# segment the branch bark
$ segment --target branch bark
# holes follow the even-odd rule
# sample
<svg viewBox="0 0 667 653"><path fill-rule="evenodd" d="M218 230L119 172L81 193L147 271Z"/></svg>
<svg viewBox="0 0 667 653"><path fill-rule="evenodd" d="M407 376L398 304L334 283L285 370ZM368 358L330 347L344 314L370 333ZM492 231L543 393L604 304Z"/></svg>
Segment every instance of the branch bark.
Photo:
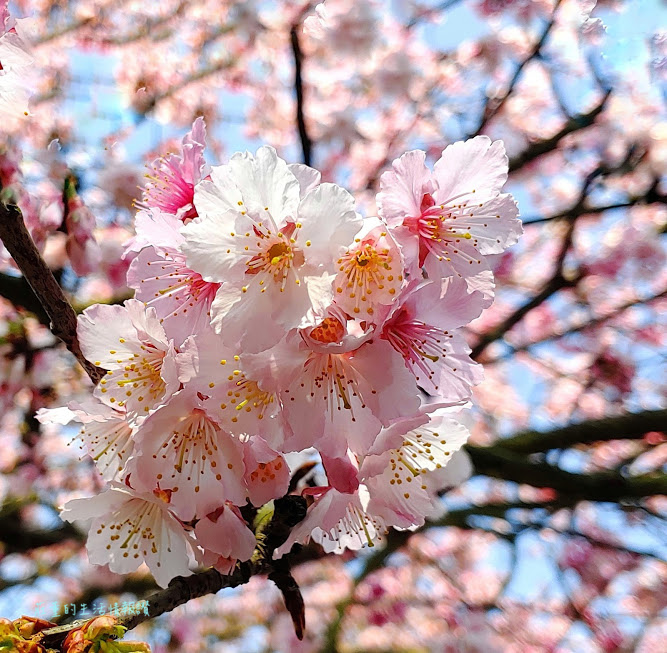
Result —
<svg viewBox="0 0 667 653"><path fill-rule="evenodd" d="M232 574L224 576L214 569L210 569L187 577L175 577L166 589L155 592L147 597L148 607L146 613L130 614L119 618L118 623L126 627L130 630L145 621L170 611L192 599L216 592L224 588L239 586L248 582L254 571L252 563L248 562L239 565ZM43 644L48 647L60 646L69 632L84 625L88 619L83 619L72 623L42 631L43 637Z"/></svg>
<svg viewBox="0 0 667 653"><path fill-rule="evenodd" d="M304 164L310 166L312 159L312 141L308 133L305 120L304 109L304 94L302 74L303 54L300 44L298 34L299 24L293 24L290 32L291 44L294 60L294 84L297 102L296 107L296 119L302 150Z"/></svg>
<svg viewBox="0 0 667 653"><path fill-rule="evenodd" d="M551 488L560 493L582 500L608 502L617 502L628 499L667 494L667 474L660 473L632 476L625 476L612 472L601 472L593 474L581 474L569 472L544 462L533 462L521 455L497 445L486 447L467 445L466 449L477 473L499 479L531 485L540 488Z"/></svg>
<svg viewBox="0 0 667 653"><path fill-rule="evenodd" d="M563 127L555 134L551 137L534 142L530 145L521 153L511 158L509 162L509 172L515 172L519 170L529 163L543 155L556 149L561 140L571 133L584 129L592 125L605 108L612 91L609 88L604 94L601 101L589 112L582 114L578 114L568 119Z"/></svg>
<svg viewBox="0 0 667 653"><path fill-rule="evenodd" d="M588 421L570 425L550 431L544 432L530 430L519 433L512 437L501 440L497 446L509 451L519 453L535 453L544 452L554 449L563 449L580 444L589 444L594 442L624 439L640 439L649 431L663 431L667 429L667 409L663 409L623 415Z"/></svg>
<svg viewBox="0 0 667 653"><path fill-rule="evenodd" d="M77 317L50 269L42 258L25 225L20 209L14 204L0 202L0 238L18 266L50 320L50 327L53 334L64 342L68 349L77 359L95 385L101 379L105 371L86 360L80 348L77 336Z"/></svg>

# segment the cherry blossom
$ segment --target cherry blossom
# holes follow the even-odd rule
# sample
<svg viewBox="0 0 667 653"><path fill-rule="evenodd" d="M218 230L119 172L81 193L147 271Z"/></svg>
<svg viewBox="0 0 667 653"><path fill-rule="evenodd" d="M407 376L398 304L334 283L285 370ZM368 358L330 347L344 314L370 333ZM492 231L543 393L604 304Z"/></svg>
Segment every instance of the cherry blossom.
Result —
<svg viewBox="0 0 667 653"><path fill-rule="evenodd" d="M288 539L276 552L277 557L287 553L295 542L305 542L312 538L323 546L326 551L342 551L347 548L354 549L377 544L390 526L405 529L419 526L424 523L425 516L433 512L435 492L450 483L441 473L454 453L460 449L469 437L467 429L447 415L447 409L433 413L428 424L408 431L399 445L380 454L366 457L360 465L355 461L359 459L350 452L349 458L323 458L330 485L304 491L315 498L305 519L293 530ZM387 444L401 435L401 430L393 429L394 437L386 439ZM437 472L440 478L430 480L430 488L426 481L433 472ZM463 470L458 477L466 477ZM405 427L410 428L408 420Z"/></svg>
<svg viewBox="0 0 667 653"><path fill-rule="evenodd" d="M126 464L134 449L133 428L128 422L125 411L113 408L99 402L89 405L82 405L72 401L69 406L52 409L41 409L37 413L37 418L43 423L69 424L73 421L80 422L82 426L79 435L83 445L106 481L119 480L126 468Z"/></svg>
<svg viewBox="0 0 667 653"><path fill-rule="evenodd" d="M198 521L194 531L197 542L203 549L202 563L212 566L222 573L231 573L237 561L248 560L252 555L256 545L255 535L248 527L236 507L228 503Z"/></svg>
<svg viewBox="0 0 667 653"><path fill-rule="evenodd" d="M24 28L24 20L17 20L10 16L8 8L8 0L4 0L0 6L0 114L11 119L20 118L24 119L28 114L28 101L34 90L30 85L34 77L33 73L34 61L30 51Z"/></svg>
<svg viewBox="0 0 667 653"><path fill-rule="evenodd" d="M189 575L188 560L192 557L191 542L183 527L169 509L168 494L161 491L144 493L135 491L127 485L112 483L106 491L94 497L72 500L65 505L61 514L66 521L83 521L92 519L87 546L90 561L94 564L108 564L110 569L117 573L128 573L137 569L142 562L146 562L159 585L165 587L175 575Z"/></svg>
<svg viewBox="0 0 667 653"><path fill-rule="evenodd" d="M502 141L493 142L484 135L473 139L448 146L435 164L433 174L425 166L425 153L417 150L409 152L393 162L393 170L383 173L378 201L381 213L398 242L411 253L407 255L414 261L410 273L415 276L417 267L425 266L430 276L471 276L487 268L480 255L498 254L517 241L521 231L516 204L510 195L499 193L507 178L508 161Z"/></svg>
<svg viewBox="0 0 667 653"><path fill-rule="evenodd" d="M428 517L444 514L437 492L465 480L472 471L464 453L448 471L448 462L468 438L468 431L449 414L462 409L482 375L458 329L478 318L493 296L492 274L483 257L501 252L519 236L514 200L499 193L508 173L503 145L482 137L447 147L432 176L425 167L425 153L413 150L394 162L394 170L384 174L378 201L383 217L360 218L351 195L336 184L322 182L320 172L302 164L287 164L271 147L234 155L203 179L204 124L198 118L180 153L153 165L158 179L147 191L135 221L135 236L126 244L127 280L137 296L121 305L94 305L80 315L78 334L84 356L108 371L93 392L100 404L75 405L39 414L44 423L83 422L81 437L110 487L103 495L123 518L149 502L141 514L159 515L185 542L181 548L225 574L254 554L256 538L239 509L248 502L259 509L289 492L294 459L313 447L327 476L325 484L302 490L311 507L276 553L279 558L295 543L315 540L328 552L377 545L389 528L415 529ZM453 262L455 274L442 264L438 248L451 246L479 258L476 270ZM71 223L69 237L86 239L89 219ZM128 536L136 535L138 515L118 523L133 524ZM489 211L497 211L501 219L488 231ZM94 563L101 559L93 537ZM420 388L432 396L424 403ZM112 553L113 570L121 567Z"/></svg>
<svg viewBox="0 0 667 653"><path fill-rule="evenodd" d="M232 344L239 342L247 351L258 351L276 344L289 329L315 323L311 312L331 302L331 278L342 248L350 243L359 226L352 196L335 184L321 184L300 197L300 182L271 147L263 147L254 157L248 153L234 156L227 165L212 168L210 181L202 182L195 191L195 203L200 217L182 229L185 240L182 248L189 266L206 281L222 283L211 306L211 323ZM271 316L271 328L265 328L253 319L257 313Z"/></svg>
<svg viewBox="0 0 667 653"><path fill-rule="evenodd" d="M290 483L290 469L284 457L277 451L273 449L259 435L251 438L244 446L245 481L248 488L249 499L254 506L261 506L276 498L286 494Z"/></svg>
<svg viewBox="0 0 667 653"><path fill-rule="evenodd" d="M168 340L153 308L147 308L139 300L129 300L122 306L95 305L85 310L80 317L78 331L82 349L90 361L109 370L95 390L95 396L108 405L126 409L129 415L146 416L159 405L159 401L166 399L178 389L181 379L186 379L191 372L190 358L176 352L173 343Z"/></svg>
<svg viewBox="0 0 667 653"><path fill-rule="evenodd" d="M402 258L398 246L389 234L386 226L380 220L366 219L362 231L355 238L355 244L338 260L339 270L334 281L336 304L352 315L362 314L363 318L373 321L373 315L378 305L391 305L397 298L404 283Z"/></svg>
<svg viewBox="0 0 667 653"><path fill-rule="evenodd" d="M155 160L150 167L150 172L146 175L149 180L143 194L143 205L153 207L174 215L184 222L197 216L194 204L194 186L206 176L206 166L203 154L205 147L206 132L203 117L195 120L191 130L183 139L180 155L170 154Z"/></svg>
<svg viewBox="0 0 667 653"><path fill-rule="evenodd" d="M378 8L373 0L362 0L351 4L329 1L316 5L316 15L308 18L305 22L305 30L315 39L321 41L322 45L342 54L356 56L366 54L374 48L377 32L377 25L379 21Z"/></svg>
<svg viewBox="0 0 667 653"><path fill-rule="evenodd" d="M273 582L255 575L244 587L195 600L145 627L157 651L246 650L249 641L283 652L335 650L514 651L660 650L665 577L657 526L666 503L655 491L667 453L659 422L640 428L664 404L660 319L664 310L664 88L667 39L652 19L659 2L647 0L638 22L627 3L568 0L478 0L474 2L306 1L275 3L165 0L161 3L14 0L12 10L33 15L34 30L0 12L0 112L4 117L0 161L3 206L19 206L28 231L76 312L97 301L118 307L80 318L95 317L97 362L124 337L141 358L149 331L164 362L154 381L166 386L146 403L120 405L134 386L98 391L42 324L51 320L34 300L9 252L2 250L0 349L0 517L4 548L0 577L6 595L20 590L22 605L106 595L110 603L146 581L142 567L126 580L105 567L91 566L72 529L59 527L49 504L101 493L109 481L162 500L197 564L246 581L246 573L290 567L304 597L307 631L299 643ZM324 258L309 260L307 302L256 302L241 319L212 306L218 295L230 303L257 277L241 262L237 276L203 270L225 258L210 252L215 238L200 239L201 267L188 253L183 224L208 221L224 207L273 232L302 220L302 203L315 192L336 218L326 183L350 189L357 224L338 240L323 230L311 245L333 244ZM308 542L277 563L269 559L271 543L252 516L270 514L288 492L309 511L297 541ZM286 164L290 186L254 178L250 162L236 178L204 165L204 140L209 161L228 170L234 150L271 144L280 158L312 164ZM234 469L212 478L210 441L231 447ZM139 329L116 310L132 291L152 327ZM518 234L510 191L529 215L521 243L501 252ZM133 170L142 160L150 166L146 188L132 188ZM185 598L197 578L175 582L169 592ZM77 198L67 198L62 185L71 172L78 180ZM287 246L306 251L304 239L287 231ZM20 63L11 71L5 60L8 42ZM605 48L605 25L623 47ZM214 435L197 439L196 419ZM501 214L484 229L474 218ZM468 435L458 420L470 427L470 446L454 451ZM208 481L198 493L191 470ZM402 176L416 160L413 185ZM253 187L277 191L253 199ZM268 206L275 225L260 217Z"/></svg>
<svg viewBox="0 0 667 653"><path fill-rule="evenodd" d="M482 368L469 358L469 349L455 329L477 317L482 310L483 298L481 292L473 291L469 296L467 284L455 276L439 281L412 282L400 298L398 303L384 323L381 337L389 342L396 351L402 355L408 368L415 376L417 383L430 394L446 397L452 400L463 399L470 395L471 388L482 380Z"/></svg>
<svg viewBox="0 0 667 653"><path fill-rule="evenodd" d="M195 393L186 389L175 394L167 404L157 409L140 425L135 436L138 450L131 469L131 476L134 481L147 490L157 487L170 491L173 510L184 520L201 517L215 509L226 499L239 506L245 502L246 491L243 481L244 467L241 443L220 428L207 412L205 402Z"/></svg>
<svg viewBox="0 0 667 653"><path fill-rule="evenodd" d="M128 285L136 290L136 299L144 301L146 305L154 308L168 336L180 345L190 335L201 331L209 324L211 304L221 284L204 281L200 274L187 267L184 254L178 249L184 240L178 231L178 220L173 216L154 210L150 213L146 213L131 247L136 250L143 242L148 242L156 229L167 226L167 230L161 232L160 240L144 247L132 261L127 274Z"/></svg>

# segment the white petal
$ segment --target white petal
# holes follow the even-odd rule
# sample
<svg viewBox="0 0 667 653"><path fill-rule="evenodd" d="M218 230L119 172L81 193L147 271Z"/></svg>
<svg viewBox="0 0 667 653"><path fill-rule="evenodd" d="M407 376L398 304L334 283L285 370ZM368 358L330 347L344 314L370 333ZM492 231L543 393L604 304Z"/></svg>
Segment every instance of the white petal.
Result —
<svg viewBox="0 0 667 653"><path fill-rule="evenodd" d="M439 187L433 196L438 204L446 204L453 198L463 195L462 199L484 202L498 195L508 176L508 158L502 141L493 141L487 136L482 135L466 141L457 142L448 146L434 166L434 175Z"/></svg>
<svg viewBox="0 0 667 653"><path fill-rule="evenodd" d="M321 183L321 172L303 164L288 164L289 169L299 182L300 190L300 197L302 198L311 190Z"/></svg>
<svg viewBox="0 0 667 653"><path fill-rule="evenodd" d="M267 210L277 224L289 217L293 218L296 213L299 199L299 182L289 169L285 161L280 158L272 147L264 146L259 148L254 158L249 152L235 154L228 164L231 177L240 191L247 210L254 214L259 214Z"/></svg>

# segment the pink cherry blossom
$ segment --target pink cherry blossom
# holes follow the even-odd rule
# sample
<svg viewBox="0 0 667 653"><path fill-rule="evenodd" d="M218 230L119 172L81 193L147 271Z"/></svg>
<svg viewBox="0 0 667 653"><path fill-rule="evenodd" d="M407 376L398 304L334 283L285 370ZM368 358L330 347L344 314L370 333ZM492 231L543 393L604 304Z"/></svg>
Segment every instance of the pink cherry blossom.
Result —
<svg viewBox="0 0 667 653"><path fill-rule="evenodd" d="M272 387L271 383L266 383L262 368L266 367L263 355L258 355L256 365L250 362L254 356L245 354L240 356L225 344L222 337L209 328L197 333L188 340L185 349L195 357L196 375L189 383L188 387L208 398L207 409L213 415L222 428L243 441L256 436L277 450L282 450L284 441L292 432L286 419L277 389L271 390L263 389Z"/></svg>
<svg viewBox="0 0 667 653"><path fill-rule="evenodd" d="M339 270L334 281L336 304L349 314L355 316L360 315L372 322L376 307L382 305L392 305L397 298L404 283L403 266L402 258L397 244L388 232L387 227L381 221L367 218L363 224L362 230L355 238L355 243L338 260Z"/></svg>
<svg viewBox="0 0 667 653"><path fill-rule="evenodd" d="M373 49L377 42L379 17L377 4L371 0L360 0L353 3L328 0L316 6L316 15L310 17L305 21L304 30L313 38L320 42L322 46L330 48L339 54L355 56L364 55Z"/></svg>
<svg viewBox="0 0 667 653"><path fill-rule="evenodd" d="M185 389L174 395L167 404L159 408L140 425L135 435L137 451L131 470L131 479L147 490L157 487L171 492L171 505L181 519L188 520L206 515L226 501L239 505L243 505L247 493L243 480L244 471L242 446L239 440L222 430L207 411L205 401L195 392Z"/></svg>
<svg viewBox="0 0 667 653"><path fill-rule="evenodd" d="M171 579L178 575L191 575L187 564L192 556L190 539L179 521L171 512L166 493L138 492L124 484L112 483L106 491L94 497L69 501L61 512L63 519L70 522L88 520L92 518L87 545L89 559L92 564L101 565L108 564L110 569L116 573L127 574L137 569L145 561L160 587L166 587Z"/></svg>
<svg viewBox="0 0 667 653"><path fill-rule="evenodd" d="M18 21L9 16L8 5L8 0L3 0L0 9L0 115L6 118L14 119L19 118L24 120L28 113L28 101L34 90L32 86L34 62L33 58L29 51L29 47L24 28L24 21Z"/></svg>
<svg viewBox="0 0 667 653"><path fill-rule="evenodd" d="M393 162L393 170L383 173L378 201L381 214L401 245L407 249L406 257L415 256L410 272L414 275L418 267L425 266L431 277L449 276L455 273L461 276L471 276L488 268L481 255L500 253L517 241L521 231L516 205L511 196L499 193L507 178L508 161L502 141L492 142L487 136L479 136L468 141L455 143L446 148L430 173L425 164L425 153L417 150L409 152Z"/></svg>
<svg viewBox="0 0 667 653"><path fill-rule="evenodd" d="M68 235L66 243L66 250L73 269L80 276L91 274L101 263L101 252L93 234L96 224L96 220L93 214L83 203L77 194L67 200L67 209L65 223Z"/></svg>
<svg viewBox="0 0 667 653"><path fill-rule="evenodd" d="M126 464L134 449L133 428L128 422L125 411L112 408L100 402L90 402L84 405L71 401L69 406L52 409L42 409L36 414L41 423L69 424L74 420L82 424L79 436L85 448L106 481L119 480L126 470Z"/></svg>
<svg viewBox="0 0 667 653"><path fill-rule="evenodd" d="M337 318L328 317L320 325L308 330L308 338L315 346L309 346L302 335L294 332L273 349L248 359L255 368L268 360L272 363L265 367L265 377L258 380L261 386L278 392L282 401L286 418L294 435L286 439L284 445L288 451L304 449L317 443L330 456L340 456L348 447L360 455L367 452L383 425L388 425L391 420L412 414L420 405L414 380L404 366L400 356L386 343L377 339L370 342L367 335L357 338L349 338L347 347L341 347L338 341L345 342L345 328Z"/></svg>
<svg viewBox="0 0 667 653"><path fill-rule="evenodd" d="M482 381L482 367L471 360L468 355L470 351L461 335L457 334L455 329L477 317L485 304L482 294L476 291L469 295L466 283L454 276L440 281L412 282L401 297L384 324L381 337L391 344L394 349L402 355L408 368L415 376L417 383L430 394L454 401L470 396L471 388Z"/></svg>
<svg viewBox="0 0 667 653"><path fill-rule="evenodd" d="M278 557L289 551L294 542L307 542L311 537L329 551L356 550L365 545L372 546L379 542L389 526L400 528L411 528L423 524L426 515L433 512L438 490L449 482L442 472L452 457L465 443L469 434L467 429L447 415L447 410L434 412L428 424L406 432L400 445L377 456L367 456L359 466L355 464L356 457L323 458L331 486L304 491L316 497L305 519L293 530L285 544L275 551ZM410 421L405 421L406 428L410 429ZM457 470L459 478L464 470ZM427 482L430 475L435 477ZM400 436L398 429L394 435Z"/></svg>
<svg viewBox="0 0 667 653"><path fill-rule="evenodd" d="M206 166L203 154L206 143L206 131L203 118L199 117L194 122L191 130L183 139L180 155L170 154L157 159L150 165L149 181L143 193L143 206L155 208L174 215L184 222L197 216L197 212L194 206L194 186L205 176Z"/></svg>
<svg viewBox="0 0 667 653"><path fill-rule="evenodd" d="M227 503L198 521L194 531L197 542L205 550L203 563L213 566L222 573L231 573L237 561L244 561L250 559L256 546L255 536L241 516L237 508L231 504Z"/></svg>
<svg viewBox="0 0 667 653"><path fill-rule="evenodd" d="M212 324L232 345L239 342L244 350L256 352L274 345L292 328L315 323L312 313L331 302L331 278L342 248L349 245L360 224L351 195L335 184L321 184L300 197L300 182L272 148L262 147L255 155L235 155L228 164L212 169L211 180L196 186L195 201L200 217L182 229L186 241L182 247L190 267L201 274L204 280L222 283L211 308ZM254 319L257 314L270 316L270 326Z"/></svg>
<svg viewBox="0 0 667 653"><path fill-rule="evenodd" d="M142 249L132 262L127 275L128 285L136 290L137 299L144 301L147 306L154 308L164 327L166 334L180 345L189 335L202 331L209 324L211 304L221 284L204 281L199 273L193 271L187 267L184 254L174 247L166 246L161 247L149 246ZM163 213L164 220L169 218Z"/></svg>
<svg viewBox="0 0 667 653"><path fill-rule="evenodd" d="M248 490L249 499L253 505L260 506L275 498L286 494L290 481L290 470L284 457L277 451L273 449L259 436L250 438L244 445L245 480Z"/></svg>
<svg viewBox="0 0 667 653"><path fill-rule="evenodd" d="M328 552L341 552L347 548L357 550L366 545L372 546L382 541L387 528L383 521L365 512L370 498L366 487L361 485L355 493L343 493L331 487L325 488L312 488L320 492L315 501L308 511L307 517L291 531L287 541L275 550L274 557L278 558L290 551L294 543L308 541L312 538Z"/></svg>
<svg viewBox="0 0 667 653"><path fill-rule="evenodd" d="M79 318L78 333L83 353L91 362L108 370L107 374L95 389L95 396L109 406L123 408L131 415L146 416L164 400L178 390L181 380L186 380L191 373L187 356L176 352L173 344L168 340L153 308L147 308L139 300L127 300L123 306L95 305L85 310Z"/></svg>

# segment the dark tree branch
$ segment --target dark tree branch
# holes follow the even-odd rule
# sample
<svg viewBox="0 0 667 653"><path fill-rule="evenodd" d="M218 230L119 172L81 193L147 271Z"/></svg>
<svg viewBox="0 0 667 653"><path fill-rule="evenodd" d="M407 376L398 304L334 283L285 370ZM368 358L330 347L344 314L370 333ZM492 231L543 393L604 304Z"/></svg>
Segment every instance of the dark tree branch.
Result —
<svg viewBox="0 0 667 653"><path fill-rule="evenodd" d="M145 621L170 611L192 599L217 592L224 588L235 587L245 584L255 572L254 565L249 562L239 564L232 574L224 576L214 569L210 569L187 577L180 576L173 579L166 589L155 592L147 597L148 604L147 613L131 614L119 618L119 623L130 630ZM43 644L51 647L60 645L70 631L80 627L87 622L87 618L65 625L43 631Z"/></svg>
<svg viewBox="0 0 667 653"><path fill-rule="evenodd" d="M20 209L14 204L0 202L0 238L26 279L50 320L50 327L53 334L64 342L68 349L77 359L95 385L104 374L104 370L87 361L81 351L77 336L77 317L50 269L42 258L25 225Z"/></svg>
<svg viewBox="0 0 667 653"><path fill-rule="evenodd" d="M304 94L302 74L303 54L300 44L298 34L299 24L293 24L290 32L291 44L294 60L294 84L296 95L296 119L303 155L303 162L310 167L312 160L312 142L308 134L305 120L304 109Z"/></svg>
<svg viewBox="0 0 667 653"><path fill-rule="evenodd" d="M598 215L609 210L628 208L642 204L650 204L654 203L667 204L667 197L657 193L649 193L631 198L627 201L603 206L588 206L576 207L548 216L543 217L539 216L532 217L522 220L524 226L539 224L565 219L570 219L585 215Z"/></svg>
<svg viewBox="0 0 667 653"><path fill-rule="evenodd" d="M525 315L542 304L553 295L562 289L576 285L578 278L571 280L567 280L559 273L558 273L548 281L539 293L518 308L499 325L487 333L481 336L471 353L471 357L476 361L480 357L490 344L503 338L508 331L525 317Z"/></svg>
<svg viewBox="0 0 667 653"><path fill-rule="evenodd" d="M582 114L578 114L568 119L563 127L555 134L548 138L533 142L521 153L511 158L509 162L509 172L515 172L534 160L545 154L555 150L562 139L570 134L593 125L597 116L601 114L604 109L611 94L611 89L605 91L601 101L589 112Z"/></svg>
<svg viewBox="0 0 667 653"><path fill-rule="evenodd" d="M540 524L536 526L536 530L547 531L574 538L583 539L598 547L638 556L653 558L662 562L663 558L648 550L638 550L624 546L621 544L603 540L596 536L590 535L573 528L561 529L548 525Z"/></svg>
<svg viewBox="0 0 667 653"><path fill-rule="evenodd" d="M22 276L14 276L0 272L0 295L12 303L14 306L21 307L35 315L42 324L48 326L50 322L49 317L40 303L27 280Z"/></svg>
<svg viewBox="0 0 667 653"><path fill-rule="evenodd" d="M659 473L627 477L613 472L601 472L593 474L580 474L568 472L545 462L532 462L523 456L505 449L500 444L488 447L467 445L466 450L470 456L477 473L498 479L531 485L540 488L551 488L564 495L590 501L617 502L628 499L667 494L667 475Z"/></svg>
<svg viewBox="0 0 667 653"><path fill-rule="evenodd" d="M568 327L561 332L538 339L531 342L516 346L512 346L510 350L502 355L494 359L485 361L486 365L498 362L516 354L527 350L534 346L548 342L558 340L568 335L594 328L603 324L608 321L613 319L628 309L638 305L646 305L656 300L667 296L667 288L661 292L650 297L630 301L618 307L606 315L594 318L582 324Z"/></svg>
<svg viewBox="0 0 667 653"><path fill-rule="evenodd" d="M544 452L554 449L562 449L581 444L588 444L601 441L625 439L640 439L649 431L665 431L667 427L667 409L622 415L573 424L557 429L545 432L531 430L522 432L498 442L498 446L509 451L520 453L533 453Z"/></svg>

